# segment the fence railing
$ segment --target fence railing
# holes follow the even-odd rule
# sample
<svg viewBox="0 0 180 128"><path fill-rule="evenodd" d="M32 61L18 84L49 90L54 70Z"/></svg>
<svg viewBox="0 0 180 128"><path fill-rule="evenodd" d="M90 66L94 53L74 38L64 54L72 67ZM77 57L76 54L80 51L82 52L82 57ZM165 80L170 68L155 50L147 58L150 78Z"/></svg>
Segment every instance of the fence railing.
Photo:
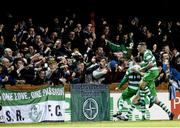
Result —
<svg viewBox="0 0 180 128"><path fill-rule="evenodd" d="M5 86L6 89L15 90L37 90L45 86L49 86L47 85L40 85L36 86L38 85L24 84L19 84L14 86L8 85ZM168 90L168 83L164 82L162 83L157 87L155 88L159 91L163 91ZM110 91L115 91L116 86L117 88L118 83L111 83L109 86ZM65 92L70 92L70 86L71 85L68 84L64 85ZM124 90L128 85L128 83L126 83L122 88L121 90Z"/></svg>

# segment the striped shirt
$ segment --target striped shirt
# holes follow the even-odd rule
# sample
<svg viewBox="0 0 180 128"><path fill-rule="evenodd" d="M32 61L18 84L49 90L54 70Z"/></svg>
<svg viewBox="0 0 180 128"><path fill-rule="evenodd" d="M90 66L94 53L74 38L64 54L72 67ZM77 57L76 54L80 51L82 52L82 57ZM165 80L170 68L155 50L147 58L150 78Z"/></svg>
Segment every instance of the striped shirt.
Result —
<svg viewBox="0 0 180 128"><path fill-rule="evenodd" d="M141 65L141 68L144 69L148 69L148 65L151 64L152 64L152 68L151 66L150 70L158 70L157 63L156 65L156 60L154 56L150 50L146 49L144 52L143 56L143 60L140 65Z"/></svg>
<svg viewBox="0 0 180 128"><path fill-rule="evenodd" d="M128 87L132 89L137 90L139 89L139 83L141 79L141 75L137 73L132 72L132 69L131 71L132 68L129 68L126 72L125 76L123 78L118 86L120 89L128 80Z"/></svg>

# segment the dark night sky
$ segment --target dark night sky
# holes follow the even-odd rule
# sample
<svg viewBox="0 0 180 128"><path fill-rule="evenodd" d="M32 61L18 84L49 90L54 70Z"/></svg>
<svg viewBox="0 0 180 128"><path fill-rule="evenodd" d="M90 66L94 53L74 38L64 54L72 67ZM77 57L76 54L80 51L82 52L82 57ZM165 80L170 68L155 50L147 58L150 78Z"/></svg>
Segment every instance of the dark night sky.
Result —
<svg viewBox="0 0 180 128"><path fill-rule="evenodd" d="M87 14L91 11L95 11L97 14L102 15L106 15L110 16L117 15L129 16L133 15L152 16L178 16L180 11L180 8L178 8L178 4L174 2L176 2L177 1L172 2L173 0L124 0L63 0L65 1L59 0L40 0L42 1L34 0L6 0L3 5L2 3L1 5L0 12L0 19L2 19L8 15L9 13L15 16L23 17L24 16L33 16L37 18L45 17L49 17L57 15L60 15L68 12L69 10L74 11L82 15L86 15Z"/></svg>

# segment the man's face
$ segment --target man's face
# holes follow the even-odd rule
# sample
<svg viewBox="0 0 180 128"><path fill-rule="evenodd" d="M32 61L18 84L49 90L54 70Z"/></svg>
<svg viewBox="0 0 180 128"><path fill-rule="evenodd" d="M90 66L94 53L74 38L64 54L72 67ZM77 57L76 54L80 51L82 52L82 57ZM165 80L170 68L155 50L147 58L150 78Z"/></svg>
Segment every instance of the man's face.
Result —
<svg viewBox="0 0 180 128"><path fill-rule="evenodd" d="M75 37L75 34L72 30L69 34L69 37L72 41Z"/></svg>
<svg viewBox="0 0 180 128"><path fill-rule="evenodd" d="M13 55L12 50L11 51L10 49L6 51L6 56L11 57L12 57L12 53Z"/></svg>
<svg viewBox="0 0 180 128"><path fill-rule="evenodd" d="M59 23L59 19L58 18L54 18L54 23L58 24Z"/></svg>
<svg viewBox="0 0 180 128"><path fill-rule="evenodd" d="M176 50L178 49L174 49L173 52L174 55L176 55L178 51Z"/></svg>
<svg viewBox="0 0 180 128"><path fill-rule="evenodd" d="M77 29L80 30L82 29L81 24L77 24Z"/></svg>
<svg viewBox="0 0 180 128"><path fill-rule="evenodd" d="M4 67L9 68L10 64L9 60L7 59L3 61L2 64Z"/></svg>
<svg viewBox="0 0 180 128"><path fill-rule="evenodd" d="M56 70L58 67L57 63L53 63L49 64L50 71L51 70L53 71Z"/></svg>
<svg viewBox="0 0 180 128"><path fill-rule="evenodd" d="M123 38L125 41L128 40L128 35L126 33L123 37Z"/></svg>
<svg viewBox="0 0 180 128"><path fill-rule="evenodd" d="M45 71L40 71L39 76L41 79L44 79L46 75Z"/></svg>
<svg viewBox="0 0 180 128"><path fill-rule="evenodd" d="M119 52L117 55L117 59L118 58L120 59L124 57L123 52Z"/></svg>
<svg viewBox="0 0 180 128"><path fill-rule="evenodd" d="M164 48L164 52L169 53L169 50L170 52L169 46L165 46Z"/></svg>
<svg viewBox="0 0 180 128"><path fill-rule="evenodd" d="M143 53L145 49L145 46L141 45L140 46L139 44L137 48L138 52Z"/></svg>
<svg viewBox="0 0 180 128"><path fill-rule="evenodd" d="M104 52L102 47L99 47L98 49L98 53L103 54Z"/></svg>
<svg viewBox="0 0 180 128"><path fill-rule="evenodd" d="M157 44L154 44L153 47L153 49L157 49Z"/></svg>
<svg viewBox="0 0 180 128"><path fill-rule="evenodd" d="M87 27L87 31L90 32L91 32L92 28L92 24L88 24Z"/></svg>
<svg viewBox="0 0 180 128"><path fill-rule="evenodd" d="M105 59L101 59L100 63L100 67L103 68L104 68L106 64L106 60Z"/></svg>
<svg viewBox="0 0 180 128"><path fill-rule="evenodd" d="M23 61L19 60L17 63L17 68L20 68L21 66L25 66L24 65Z"/></svg>
<svg viewBox="0 0 180 128"><path fill-rule="evenodd" d="M37 41L35 42L40 42L41 40L41 36L39 35L37 35L35 39Z"/></svg>
<svg viewBox="0 0 180 128"><path fill-rule="evenodd" d="M85 64L82 63L78 64L77 68L78 66L78 69L83 70L84 70L84 65Z"/></svg>
<svg viewBox="0 0 180 128"><path fill-rule="evenodd" d="M163 60L167 60L165 59L169 60L169 55L167 54L163 54Z"/></svg>
<svg viewBox="0 0 180 128"><path fill-rule="evenodd" d="M109 27L107 25L104 30L104 34L107 35L109 32Z"/></svg>
<svg viewBox="0 0 180 128"><path fill-rule="evenodd" d="M34 28L29 28L29 34L31 35L35 34L35 32Z"/></svg>
<svg viewBox="0 0 180 128"><path fill-rule="evenodd" d="M180 56L177 60L177 64L180 65Z"/></svg>

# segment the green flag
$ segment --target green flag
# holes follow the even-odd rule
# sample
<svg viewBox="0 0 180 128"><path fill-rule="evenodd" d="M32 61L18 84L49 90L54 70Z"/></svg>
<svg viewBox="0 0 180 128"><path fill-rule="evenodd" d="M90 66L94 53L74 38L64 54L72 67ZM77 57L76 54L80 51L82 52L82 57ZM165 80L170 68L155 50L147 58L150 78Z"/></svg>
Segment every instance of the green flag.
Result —
<svg viewBox="0 0 180 128"><path fill-rule="evenodd" d="M56 121L64 121L65 119L65 111L66 107L65 104L64 87L59 85L60 86L49 86L42 88L38 90L30 91L23 91L11 90L1 89L0 92L0 101L2 104L2 111L5 123L30 123L35 122Z"/></svg>
<svg viewBox="0 0 180 128"><path fill-rule="evenodd" d="M110 95L108 85L102 84L72 84L71 87L71 101L72 115L71 120L74 121L95 121L110 120Z"/></svg>

